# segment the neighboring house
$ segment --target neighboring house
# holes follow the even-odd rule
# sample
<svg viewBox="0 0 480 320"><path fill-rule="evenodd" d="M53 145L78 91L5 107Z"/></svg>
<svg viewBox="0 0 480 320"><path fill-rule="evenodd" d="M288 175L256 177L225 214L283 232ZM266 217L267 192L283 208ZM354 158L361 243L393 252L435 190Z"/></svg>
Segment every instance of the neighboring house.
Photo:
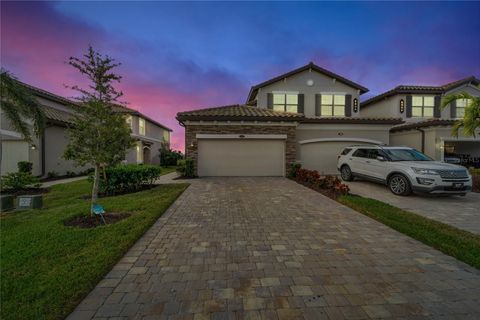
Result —
<svg viewBox="0 0 480 320"><path fill-rule="evenodd" d="M252 87L250 91L245 105L233 105L177 113L177 119L185 128L185 145L186 156L194 159L195 169L199 176L285 176L287 165L298 161L306 168L315 169L324 174L336 174L337 156L344 147L354 144L389 144L389 130L392 126L403 122L400 117L389 116L381 117L376 116L364 117L360 116L359 96L368 91L365 87L309 62L309 64Z"/></svg>
<svg viewBox="0 0 480 320"><path fill-rule="evenodd" d="M461 135L454 138L451 134L452 126L456 120L463 117L467 101L463 99L457 101L448 106L442 111L441 106L441 100L443 96L454 93L466 92L473 96L480 96L480 80L474 76L440 86L430 86L402 85L361 103L361 112L363 116L401 117L406 123L392 127L390 134L390 144L409 146L420 150L434 159L442 161L447 157L461 159L463 164L472 164L475 158L480 158L480 133L474 137L465 137Z"/></svg>
<svg viewBox="0 0 480 320"><path fill-rule="evenodd" d="M62 176L69 172L81 172L89 167L76 167L73 162L63 159L64 150L68 143L67 128L72 125L72 118L75 112L74 107L81 107L73 101L27 84L21 83L36 97L46 115L47 121L44 133L39 137L33 136L33 143L27 143L19 133L12 130L7 118L2 115L1 120L2 150L2 163L1 174L17 171L17 162L22 161L28 161L33 163L33 174L39 176L46 176L50 171ZM153 163L160 164L159 149L162 143L169 143L172 130L132 109L115 105L114 111L126 114L127 120L132 126L132 136L138 140L136 146L127 154L126 163Z"/></svg>

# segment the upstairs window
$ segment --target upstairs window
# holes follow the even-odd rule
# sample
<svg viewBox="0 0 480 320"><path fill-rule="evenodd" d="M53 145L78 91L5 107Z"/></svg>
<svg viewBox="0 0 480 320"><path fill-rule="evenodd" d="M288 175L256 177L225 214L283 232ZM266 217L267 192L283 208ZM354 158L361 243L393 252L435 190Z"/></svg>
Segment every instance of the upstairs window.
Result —
<svg viewBox="0 0 480 320"><path fill-rule="evenodd" d="M166 130L164 130L163 133L163 139L165 143L169 143L170 141L170 132Z"/></svg>
<svg viewBox="0 0 480 320"><path fill-rule="evenodd" d="M321 94L321 102L320 115L323 117L345 117L345 95L333 94Z"/></svg>
<svg viewBox="0 0 480 320"><path fill-rule="evenodd" d="M128 127L132 128L133 119L131 115L127 115L126 118L126 123L130 126Z"/></svg>
<svg viewBox="0 0 480 320"><path fill-rule="evenodd" d="M471 102L470 99L457 99L456 102L456 118L463 118L465 114L465 109L470 103Z"/></svg>
<svg viewBox="0 0 480 320"><path fill-rule="evenodd" d="M275 111L288 112L297 113L298 111L298 94L280 93L273 93L273 110Z"/></svg>
<svg viewBox="0 0 480 320"><path fill-rule="evenodd" d="M145 121L143 118L139 118L139 133L140 135L144 135L146 134Z"/></svg>
<svg viewBox="0 0 480 320"><path fill-rule="evenodd" d="M432 96L413 96L412 99L412 116L415 117L433 117L434 115L434 97Z"/></svg>

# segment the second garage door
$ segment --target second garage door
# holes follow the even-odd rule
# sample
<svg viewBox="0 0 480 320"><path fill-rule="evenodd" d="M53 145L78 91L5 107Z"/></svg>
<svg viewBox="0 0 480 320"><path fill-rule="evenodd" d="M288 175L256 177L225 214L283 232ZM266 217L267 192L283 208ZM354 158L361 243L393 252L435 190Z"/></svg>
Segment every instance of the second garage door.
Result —
<svg viewBox="0 0 480 320"><path fill-rule="evenodd" d="M308 143L300 145L300 154L302 167L312 170L316 170L323 174L338 174L337 165L338 156L344 148L352 145L359 144L359 142L351 141L324 141L320 142ZM360 144L369 144L364 142Z"/></svg>
<svg viewBox="0 0 480 320"><path fill-rule="evenodd" d="M254 140L226 139L200 139L198 142L198 176L284 176L285 168L285 140Z"/></svg>

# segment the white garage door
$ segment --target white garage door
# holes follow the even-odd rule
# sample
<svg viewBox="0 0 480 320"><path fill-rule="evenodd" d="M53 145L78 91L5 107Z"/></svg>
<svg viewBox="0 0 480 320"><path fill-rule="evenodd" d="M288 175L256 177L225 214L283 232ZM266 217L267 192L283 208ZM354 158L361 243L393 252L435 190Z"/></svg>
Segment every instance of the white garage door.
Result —
<svg viewBox="0 0 480 320"><path fill-rule="evenodd" d="M316 170L323 174L338 174L337 165L338 156L345 147L361 144L369 144L364 142L361 143L352 141L324 141L320 142L307 143L300 145L300 154L302 167L312 170Z"/></svg>
<svg viewBox="0 0 480 320"><path fill-rule="evenodd" d="M2 151L1 174L3 175L10 172L18 172L18 162L23 161L29 161L29 143L22 141L2 141Z"/></svg>
<svg viewBox="0 0 480 320"><path fill-rule="evenodd" d="M245 140L223 139L214 140L200 139L198 143L198 176L284 176L285 140Z"/></svg>

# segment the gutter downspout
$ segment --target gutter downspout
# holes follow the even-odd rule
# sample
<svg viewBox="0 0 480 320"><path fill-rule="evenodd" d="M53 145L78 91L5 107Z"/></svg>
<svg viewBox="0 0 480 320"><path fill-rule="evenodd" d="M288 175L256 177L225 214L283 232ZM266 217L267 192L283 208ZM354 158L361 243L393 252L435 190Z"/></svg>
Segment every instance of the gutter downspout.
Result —
<svg viewBox="0 0 480 320"><path fill-rule="evenodd" d="M425 151L425 131L422 129L417 128L415 129L421 133L421 152L424 153Z"/></svg>
<svg viewBox="0 0 480 320"><path fill-rule="evenodd" d="M43 132L41 136L41 176L43 177L45 174L45 166L46 168L45 161L46 157L45 146L45 132Z"/></svg>

